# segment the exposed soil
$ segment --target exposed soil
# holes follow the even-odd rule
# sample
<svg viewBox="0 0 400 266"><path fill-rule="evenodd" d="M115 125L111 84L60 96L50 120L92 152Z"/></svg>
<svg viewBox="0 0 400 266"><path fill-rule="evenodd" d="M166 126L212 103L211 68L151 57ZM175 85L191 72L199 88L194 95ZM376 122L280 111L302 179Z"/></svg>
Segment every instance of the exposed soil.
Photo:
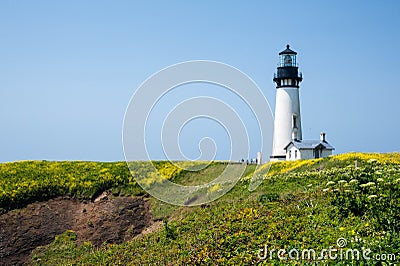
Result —
<svg viewBox="0 0 400 266"><path fill-rule="evenodd" d="M29 260L31 251L37 247L46 245L52 242L55 236L60 234L68 230L74 230L78 237L77 241L81 243L88 240L98 247L105 242L110 243L121 243L130 239L139 234L146 228L152 224L152 219L149 209L149 203L142 197L113 197L104 192L93 202L84 203L74 199L66 198L58 198L43 202L33 203L22 209L16 209L0 215L0 265L20 265Z"/></svg>

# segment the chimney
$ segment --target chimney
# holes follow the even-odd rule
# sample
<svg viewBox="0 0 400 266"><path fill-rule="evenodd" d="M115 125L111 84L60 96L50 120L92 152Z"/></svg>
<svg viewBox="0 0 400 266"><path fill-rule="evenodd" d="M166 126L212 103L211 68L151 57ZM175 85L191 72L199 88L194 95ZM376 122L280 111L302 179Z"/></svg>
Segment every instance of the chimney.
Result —
<svg viewBox="0 0 400 266"><path fill-rule="evenodd" d="M325 132L321 132L320 135L320 141L322 142L326 142L325 137L326 133Z"/></svg>

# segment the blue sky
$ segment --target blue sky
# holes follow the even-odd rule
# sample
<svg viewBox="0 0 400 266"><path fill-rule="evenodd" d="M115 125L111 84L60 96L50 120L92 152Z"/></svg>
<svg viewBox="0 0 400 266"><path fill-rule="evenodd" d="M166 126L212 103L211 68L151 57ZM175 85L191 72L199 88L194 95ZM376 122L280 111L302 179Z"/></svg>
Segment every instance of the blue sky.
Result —
<svg viewBox="0 0 400 266"><path fill-rule="evenodd" d="M122 144L122 124L125 110L134 91L149 76L161 69L179 62L198 59L219 61L233 66L248 74L258 85L274 109L275 89L272 79L278 60L278 54L288 42L298 53L298 62L304 78L301 87L301 103L303 139L317 138L322 130L327 132L327 138L336 148L336 153L355 151L387 152L400 150L398 136L400 131L399 114L400 84L399 80L400 58L400 2L396 1L10 1L2 0L0 4L0 130L0 161L35 159L60 160L91 160L112 161L124 159ZM192 138L181 144L190 157L196 157L197 142L194 146ZM222 141L220 158L229 151ZM259 149L255 143L250 147L252 155ZM216 128L217 139L225 134Z"/></svg>

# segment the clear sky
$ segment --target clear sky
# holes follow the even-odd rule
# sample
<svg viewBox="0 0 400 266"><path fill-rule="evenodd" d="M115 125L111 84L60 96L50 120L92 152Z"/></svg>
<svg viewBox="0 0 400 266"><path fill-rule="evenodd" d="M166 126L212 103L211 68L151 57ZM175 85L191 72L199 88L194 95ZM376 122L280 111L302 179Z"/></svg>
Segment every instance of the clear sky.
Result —
<svg viewBox="0 0 400 266"><path fill-rule="evenodd" d="M399 109L400 89L400 1L184 1L23 1L1 0L0 8L0 161L35 159L60 160L91 160L112 161L124 159L122 143L122 126L125 110L135 89L153 73L172 64L197 59L218 61L234 66L249 75L259 86L274 110L275 102L275 87L272 80L278 61L278 54L288 44L298 52L298 62L304 79L300 90L303 133L303 139L317 139L320 131L327 131L327 139L336 147L335 153L354 151L392 152L399 151L400 113ZM187 136L180 143L190 157L196 157L197 141ZM216 139L222 139L220 160L228 151L221 128L215 128ZM254 145L250 147L253 155L259 148ZM207 123L199 124L203 130Z"/></svg>

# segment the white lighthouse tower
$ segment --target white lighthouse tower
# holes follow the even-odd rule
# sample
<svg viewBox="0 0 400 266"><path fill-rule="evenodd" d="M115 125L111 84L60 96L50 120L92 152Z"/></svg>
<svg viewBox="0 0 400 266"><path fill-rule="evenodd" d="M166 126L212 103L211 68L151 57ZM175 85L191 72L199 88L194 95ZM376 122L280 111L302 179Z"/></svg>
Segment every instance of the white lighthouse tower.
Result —
<svg viewBox="0 0 400 266"><path fill-rule="evenodd" d="M302 80L302 74L298 72L298 66L296 60L297 53L291 49L287 44L287 48L283 51L279 53L280 60L278 68L273 80L276 84L276 100L275 113L274 130L273 149L271 157L270 156L271 161L286 160L286 146L292 141L302 141L301 118L300 111L299 88L300 83Z"/></svg>

